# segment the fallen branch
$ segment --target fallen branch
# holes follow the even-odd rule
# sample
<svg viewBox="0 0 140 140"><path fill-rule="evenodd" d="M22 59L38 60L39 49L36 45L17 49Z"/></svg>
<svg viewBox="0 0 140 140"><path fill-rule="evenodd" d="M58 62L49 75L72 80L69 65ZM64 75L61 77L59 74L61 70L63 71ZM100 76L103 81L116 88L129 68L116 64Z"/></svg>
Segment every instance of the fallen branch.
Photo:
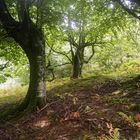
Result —
<svg viewBox="0 0 140 140"><path fill-rule="evenodd" d="M45 109L53 104L57 103L57 102L61 100L56 100L58 101L55 101L45 105L43 108L39 109L37 109L37 113L39 113L43 111Z"/></svg>

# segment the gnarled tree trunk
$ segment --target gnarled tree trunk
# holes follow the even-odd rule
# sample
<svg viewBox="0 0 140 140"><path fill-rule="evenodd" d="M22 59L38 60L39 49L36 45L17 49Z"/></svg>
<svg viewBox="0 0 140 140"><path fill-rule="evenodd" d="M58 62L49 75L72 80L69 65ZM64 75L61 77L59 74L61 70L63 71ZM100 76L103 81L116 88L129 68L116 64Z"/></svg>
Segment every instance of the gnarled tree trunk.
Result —
<svg viewBox="0 0 140 140"><path fill-rule="evenodd" d="M24 100L21 104L17 109L16 111L19 112L19 111L32 110L37 107L41 108L43 106L46 104L46 85L45 80L46 72L45 53L45 43L43 34L41 28L39 28L35 25L30 17L30 11L29 13L30 6L28 2L24 0L18 1L19 10L18 11L19 17L19 21L17 21L13 18L8 10L5 0L0 0L0 23L1 23L4 30L6 30L7 34L15 40L20 46L24 51L28 58L30 66L30 81L29 85L28 92Z"/></svg>
<svg viewBox="0 0 140 140"><path fill-rule="evenodd" d="M41 30L39 29L32 23L31 25L30 23L30 27L26 26L23 26L19 31L19 32L14 35L13 36L13 37L17 43L18 42L19 44L26 54L28 58L30 66L30 80L29 85L28 92L23 102L19 108L20 112L21 111L25 109L29 109L31 110L34 108L38 107L40 108L46 104L46 71L45 52L45 44L44 37Z"/></svg>

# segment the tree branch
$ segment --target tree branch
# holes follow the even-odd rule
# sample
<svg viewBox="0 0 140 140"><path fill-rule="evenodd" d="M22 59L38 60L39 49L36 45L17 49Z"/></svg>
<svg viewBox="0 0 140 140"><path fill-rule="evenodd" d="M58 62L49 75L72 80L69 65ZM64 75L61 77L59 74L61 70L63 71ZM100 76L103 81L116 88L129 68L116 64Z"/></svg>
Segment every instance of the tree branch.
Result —
<svg viewBox="0 0 140 140"><path fill-rule="evenodd" d="M39 28L40 27L42 26L40 21L38 21L42 18L40 17L41 15L41 11L40 11L43 5L44 0L37 0L36 3L37 10L36 15L36 24Z"/></svg>
<svg viewBox="0 0 140 140"><path fill-rule="evenodd" d="M64 56L72 63L72 61L68 55L66 53L57 51L54 49L53 48L50 44L46 41L47 44L50 49L54 52L58 54L60 54Z"/></svg>
<svg viewBox="0 0 140 140"><path fill-rule="evenodd" d="M11 31L11 29L15 28L17 26L18 22L13 19L9 12L5 2L4 0L0 0L0 21L2 24L4 28L4 30L5 28L7 32Z"/></svg>
<svg viewBox="0 0 140 140"><path fill-rule="evenodd" d="M52 66L54 67L61 67L62 66L72 64L67 62L65 63L64 63L57 65Z"/></svg>
<svg viewBox="0 0 140 140"><path fill-rule="evenodd" d="M140 16L139 16L134 12L132 11L134 10L131 10L124 5L121 1L122 0L114 0L120 5L121 5L122 8L128 13L134 17L140 20Z"/></svg>
<svg viewBox="0 0 140 140"><path fill-rule="evenodd" d="M70 44L76 47L78 47L79 46L74 39L74 37L72 37L69 33L68 38L68 42L69 40Z"/></svg>
<svg viewBox="0 0 140 140"><path fill-rule="evenodd" d="M92 58L94 56L95 52L94 46L92 46L92 53L88 59L83 62L85 63L89 63L89 62Z"/></svg>
<svg viewBox="0 0 140 140"><path fill-rule="evenodd" d="M29 12L30 2L26 0L17 0L17 4L18 12L19 19L22 23L26 23L25 24L30 22L31 20L30 19Z"/></svg>
<svg viewBox="0 0 140 140"><path fill-rule="evenodd" d="M74 53L71 43L70 46L70 51L73 59L74 56Z"/></svg>
<svg viewBox="0 0 140 140"><path fill-rule="evenodd" d="M1 71L7 67L8 67L9 63L10 62L6 62L5 64L0 65L0 69Z"/></svg>
<svg viewBox="0 0 140 140"><path fill-rule="evenodd" d="M140 6L140 1L138 0L130 0L133 2Z"/></svg>
<svg viewBox="0 0 140 140"><path fill-rule="evenodd" d="M103 41L99 42L93 41L95 42L86 42L84 45L84 47L92 46L102 44L106 44L108 42L101 42Z"/></svg>

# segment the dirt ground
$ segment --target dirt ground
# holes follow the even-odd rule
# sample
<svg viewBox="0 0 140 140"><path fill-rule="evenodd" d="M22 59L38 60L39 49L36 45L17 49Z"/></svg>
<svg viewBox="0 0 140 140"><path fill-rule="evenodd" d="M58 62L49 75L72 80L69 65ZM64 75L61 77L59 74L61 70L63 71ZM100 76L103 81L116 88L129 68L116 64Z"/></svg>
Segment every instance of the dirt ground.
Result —
<svg viewBox="0 0 140 140"><path fill-rule="evenodd" d="M91 77L86 79L73 80L60 86L57 86L51 89L47 92L48 96L48 103L45 107L40 110L37 109L34 113L30 113L23 117L15 121L8 121L0 120L0 140L118 140L117 136L121 140L140 140L140 81L136 79L128 78L117 79L105 78L104 79Z"/></svg>

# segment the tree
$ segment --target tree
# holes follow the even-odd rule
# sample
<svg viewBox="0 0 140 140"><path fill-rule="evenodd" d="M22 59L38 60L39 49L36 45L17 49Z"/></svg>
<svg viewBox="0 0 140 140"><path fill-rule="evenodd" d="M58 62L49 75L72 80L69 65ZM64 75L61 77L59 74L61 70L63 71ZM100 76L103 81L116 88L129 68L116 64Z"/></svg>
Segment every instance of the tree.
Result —
<svg viewBox="0 0 140 140"><path fill-rule="evenodd" d="M44 36L42 30L43 23L50 22L49 18L51 17L50 9L47 7L43 0L32 1L22 0L12 1L8 1L8 5L5 0L0 0L0 16L1 28L5 30L8 36L12 38L18 43L25 53L29 61L30 69L30 81L28 91L26 96L24 100L18 109L18 111L31 110L37 107L41 107L45 105L46 103L46 71L45 52L45 43ZM40 11L46 9L45 13ZM47 15L45 17L44 14L46 14ZM48 13L49 16L47 16Z"/></svg>
<svg viewBox="0 0 140 140"><path fill-rule="evenodd" d="M60 51L63 49L58 49L58 44L49 45L54 52L64 55L72 65L72 78L77 78L82 75L82 70L84 63L88 63L94 55L95 51L94 52L95 46L104 46L104 44L108 42L106 35L110 30L114 30L112 29L117 26L120 27L124 26L125 20L126 20L125 13L118 6L114 5L112 6L110 2L102 1L89 1L81 0L76 2L72 1L67 1L61 5L62 17L63 20L59 23L58 29L60 33L57 34L57 36L60 36L59 40L64 43L66 44L67 48L65 47L68 51ZM88 56L85 55L85 50L90 48L92 53ZM56 49L51 46L56 46ZM52 34L56 34L56 31ZM53 43L55 42L57 41L53 41ZM68 49L69 46L69 51Z"/></svg>
<svg viewBox="0 0 140 140"><path fill-rule="evenodd" d="M137 66L135 65L139 64L139 35L140 33L139 28L140 30L138 22L136 22L129 20L131 21L125 24L127 24L125 29L127 30L118 31L116 31L120 33L117 33L117 37L114 37L110 45L108 45L102 48L98 48L98 49L94 58L94 62L95 60L97 65L103 71L107 72L108 73L116 71L118 71L120 75L121 73L121 72L126 74L126 73L130 72L131 73L136 72L136 68L133 66ZM131 63L132 68L130 70L130 66L125 64L128 64ZM112 36L116 36L113 34L112 32Z"/></svg>

